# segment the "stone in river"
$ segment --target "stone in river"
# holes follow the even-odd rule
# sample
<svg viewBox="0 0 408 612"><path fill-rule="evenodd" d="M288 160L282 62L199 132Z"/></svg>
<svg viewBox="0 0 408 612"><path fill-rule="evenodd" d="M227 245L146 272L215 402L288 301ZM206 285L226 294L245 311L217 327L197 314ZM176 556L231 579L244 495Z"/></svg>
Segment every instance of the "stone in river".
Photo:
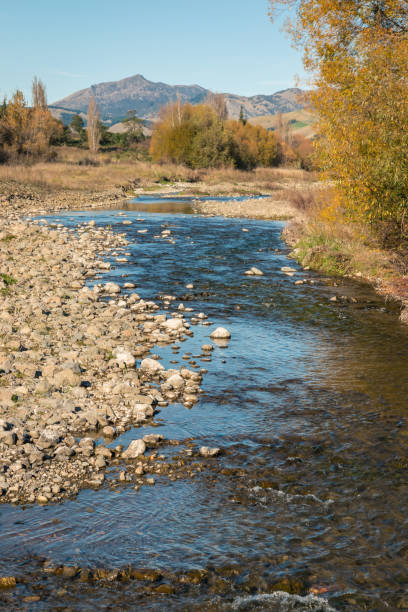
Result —
<svg viewBox="0 0 408 612"><path fill-rule="evenodd" d="M244 273L247 275L263 276L263 272L259 269L255 267L252 267L252 268Z"/></svg>
<svg viewBox="0 0 408 612"><path fill-rule="evenodd" d="M128 447L127 450L122 453L122 457L126 459L133 459L143 455L146 449L146 443L141 439L136 439L131 442Z"/></svg>
<svg viewBox="0 0 408 612"><path fill-rule="evenodd" d="M159 371L165 370L164 366L154 359L147 358L142 361L140 366L140 370L145 371L151 373L155 373Z"/></svg>
<svg viewBox="0 0 408 612"><path fill-rule="evenodd" d="M199 451L201 456L206 457L213 457L219 455L220 451L220 448L212 448L204 446L199 449Z"/></svg>
<svg viewBox="0 0 408 612"><path fill-rule="evenodd" d="M210 337L216 339L227 339L231 338L231 334L227 329L222 327L217 327L210 335Z"/></svg>
<svg viewBox="0 0 408 612"><path fill-rule="evenodd" d="M178 318L173 318L166 320L163 324L164 327L169 330L178 330L183 329L184 325L182 319Z"/></svg>

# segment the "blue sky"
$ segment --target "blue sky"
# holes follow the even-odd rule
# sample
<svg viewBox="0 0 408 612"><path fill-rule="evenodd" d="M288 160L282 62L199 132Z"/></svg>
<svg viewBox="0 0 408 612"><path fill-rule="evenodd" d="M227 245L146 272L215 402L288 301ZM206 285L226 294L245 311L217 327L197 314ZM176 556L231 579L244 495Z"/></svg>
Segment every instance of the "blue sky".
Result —
<svg viewBox="0 0 408 612"><path fill-rule="evenodd" d="M15 0L11 3L4 0L0 4L0 18L2 25L0 40L0 95L9 95L18 87L29 97L32 78L36 74L46 83L49 103L94 83L115 80L139 73L153 81L161 81L172 84L198 84L213 90L248 95L259 93L271 93L294 85L295 75L303 76L301 58L280 30L281 23L272 24L267 15L268 0L76 0Z"/></svg>

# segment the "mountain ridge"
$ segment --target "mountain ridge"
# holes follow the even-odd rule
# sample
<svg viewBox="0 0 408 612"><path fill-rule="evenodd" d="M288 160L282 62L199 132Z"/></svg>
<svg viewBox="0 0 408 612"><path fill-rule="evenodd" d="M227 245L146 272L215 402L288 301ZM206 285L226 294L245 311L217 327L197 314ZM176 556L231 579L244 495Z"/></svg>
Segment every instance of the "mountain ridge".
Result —
<svg viewBox="0 0 408 612"><path fill-rule="evenodd" d="M102 120L106 123L112 124L126 117L128 110L135 110L137 115L141 118L150 121L156 120L161 107L179 98L182 103L197 104L203 102L212 91L198 85L169 85L161 81L157 82L150 81L141 74L137 74L117 81L112 81L94 84L87 88L75 92L51 104L50 108L54 115L68 121L71 115L77 113L86 113L92 94L100 108ZM299 109L305 106L301 101L302 91L297 88L290 88L271 94L259 94L252 96L240 96L236 94L224 93L230 118L238 118L242 105L247 118L280 112L288 112Z"/></svg>

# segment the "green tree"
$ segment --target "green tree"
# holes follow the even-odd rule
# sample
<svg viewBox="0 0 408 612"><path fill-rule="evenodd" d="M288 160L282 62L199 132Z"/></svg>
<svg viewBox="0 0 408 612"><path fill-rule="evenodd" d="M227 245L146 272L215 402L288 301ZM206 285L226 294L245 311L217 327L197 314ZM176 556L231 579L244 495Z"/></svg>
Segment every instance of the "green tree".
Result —
<svg viewBox="0 0 408 612"><path fill-rule="evenodd" d="M80 140L85 140L86 136L86 132L84 128L84 121L80 115L76 113L71 120L70 124L69 124L72 131Z"/></svg>

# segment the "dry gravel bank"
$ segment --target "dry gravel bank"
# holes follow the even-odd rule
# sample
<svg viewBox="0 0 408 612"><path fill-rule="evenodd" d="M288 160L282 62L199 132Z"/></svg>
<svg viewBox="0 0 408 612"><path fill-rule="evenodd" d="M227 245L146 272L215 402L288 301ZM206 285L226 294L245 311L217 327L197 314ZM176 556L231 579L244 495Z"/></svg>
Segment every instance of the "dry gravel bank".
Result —
<svg viewBox="0 0 408 612"><path fill-rule="evenodd" d="M3 220L0 235L0 409L0 501L18 503L46 503L74 495L84 486L100 487L104 481L106 468L117 466L116 480L133 482L136 488L144 484L153 484L150 473L167 473L172 479L183 475L189 470L164 462L155 449L164 441L161 435L136 436L128 449L105 446L121 433L150 421L157 410L172 401L180 401L189 406L196 402L202 376L200 372L185 368L166 371L155 359L144 359L138 369L135 360L141 360L159 343L170 344L192 333L182 313L177 311L169 318L156 312L160 306L143 300L134 292L123 294L122 288L133 289L125 284L101 283L91 290L86 285L87 279L97 276L110 267L102 257L113 251L119 259L126 251L127 240L124 234L115 234L107 228L96 228L93 222L79 226L77 233L62 227L54 228L31 221L20 221L14 209ZM95 445L95 433L104 436L105 444ZM37 212L34 207L26 206L23 211Z"/></svg>

